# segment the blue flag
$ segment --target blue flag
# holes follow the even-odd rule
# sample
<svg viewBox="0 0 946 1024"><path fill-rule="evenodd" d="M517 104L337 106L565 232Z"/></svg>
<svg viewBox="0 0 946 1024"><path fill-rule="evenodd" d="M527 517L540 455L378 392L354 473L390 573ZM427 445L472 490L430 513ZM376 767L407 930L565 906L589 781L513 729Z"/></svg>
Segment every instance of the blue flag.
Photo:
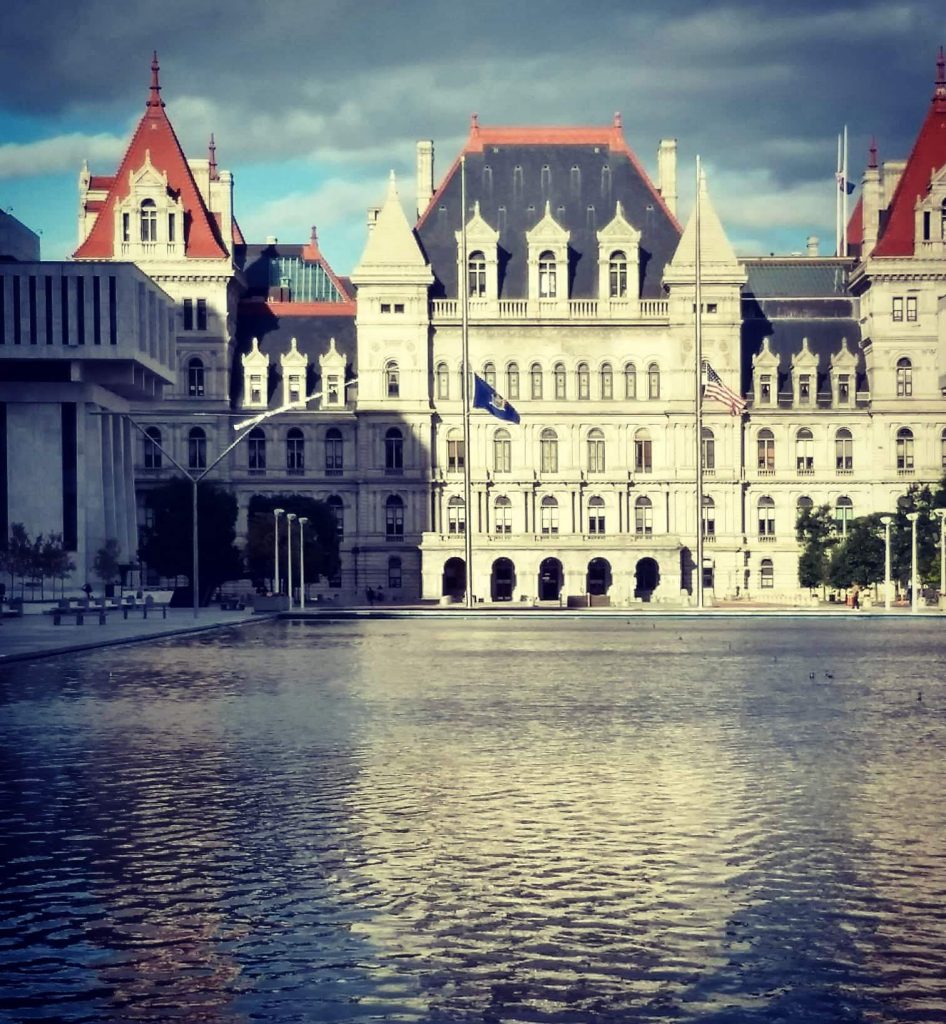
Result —
<svg viewBox="0 0 946 1024"><path fill-rule="evenodd" d="M495 389L475 373L474 380L475 384L473 402L473 407L484 409L497 418L519 424L520 416L513 406L497 393Z"/></svg>
<svg viewBox="0 0 946 1024"><path fill-rule="evenodd" d="M853 181L847 180L841 172L836 172L836 179L839 192L845 192L849 195L855 191L856 185Z"/></svg>

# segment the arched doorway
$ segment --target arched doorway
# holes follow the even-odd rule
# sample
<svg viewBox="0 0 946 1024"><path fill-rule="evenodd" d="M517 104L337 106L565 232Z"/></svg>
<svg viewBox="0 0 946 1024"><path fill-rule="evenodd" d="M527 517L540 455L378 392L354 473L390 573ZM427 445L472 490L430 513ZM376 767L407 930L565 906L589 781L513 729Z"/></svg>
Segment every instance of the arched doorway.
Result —
<svg viewBox="0 0 946 1024"><path fill-rule="evenodd" d="M658 563L652 558L647 557L638 561L635 572L636 583L634 596L645 602L650 602L654 590L659 586L660 576Z"/></svg>
<svg viewBox="0 0 946 1024"><path fill-rule="evenodd" d="M491 580L491 601L511 601L516 583L515 569L514 564L510 559L504 557L495 560L492 567Z"/></svg>
<svg viewBox="0 0 946 1024"><path fill-rule="evenodd" d="M442 595L459 599L464 596L466 589L466 572L465 561L458 557L452 557L445 562L442 579Z"/></svg>
<svg viewBox="0 0 946 1024"><path fill-rule="evenodd" d="M586 580L586 592L592 596L602 596L607 594L612 582L611 565L606 559L598 557L591 560L588 565Z"/></svg>
<svg viewBox="0 0 946 1024"><path fill-rule="evenodd" d="M540 601L555 601L559 599L563 583L562 565L558 559L550 557L543 560L539 568L538 591L538 597Z"/></svg>

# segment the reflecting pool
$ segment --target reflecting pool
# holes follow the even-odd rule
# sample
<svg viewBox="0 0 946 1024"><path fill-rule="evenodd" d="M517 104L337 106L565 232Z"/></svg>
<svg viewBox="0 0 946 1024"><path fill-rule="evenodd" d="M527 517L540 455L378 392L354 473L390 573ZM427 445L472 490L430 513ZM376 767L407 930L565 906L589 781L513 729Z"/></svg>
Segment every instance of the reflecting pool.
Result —
<svg viewBox="0 0 946 1024"><path fill-rule="evenodd" d="M837 616L818 620L705 618L545 619L514 619L270 623L0 668L0 1020L18 1021L350 1022L921 1022L946 1021L946 645L940 621Z"/></svg>

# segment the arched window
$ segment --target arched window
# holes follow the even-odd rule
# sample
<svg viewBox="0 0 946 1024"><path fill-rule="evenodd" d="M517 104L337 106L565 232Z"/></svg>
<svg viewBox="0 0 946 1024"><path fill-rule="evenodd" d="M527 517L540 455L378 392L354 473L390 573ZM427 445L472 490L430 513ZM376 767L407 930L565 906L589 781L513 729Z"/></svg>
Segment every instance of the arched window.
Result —
<svg viewBox="0 0 946 1024"><path fill-rule="evenodd" d="M162 438L161 431L156 427L151 426L145 429L145 436L143 440L143 465L145 469L161 469L163 464L161 450L158 446L162 444Z"/></svg>
<svg viewBox="0 0 946 1024"><path fill-rule="evenodd" d="M609 400L613 399L613 370L610 363L603 363L599 371L600 391L600 396L602 400Z"/></svg>
<svg viewBox="0 0 946 1024"><path fill-rule="evenodd" d="M509 498L505 496L498 496L495 501L494 506L494 532L497 534L511 534L512 512L511 502Z"/></svg>
<svg viewBox="0 0 946 1024"><path fill-rule="evenodd" d="M337 495L331 495L326 499L326 503L332 514L334 519L337 536L340 541L344 538L344 505L341 497Z"/></svg>
<svg viewBox="0 0 946 1024"><path fill-rule="evenodd" d="M577 368L577 394L579 400L586 400L590 399L590 371L587 363L581 361Z"/></svg>
<svg viewBox="0 0 946 1024"><path fill-rule="evenodd" d="M853 502L851 498L847 496L840 496L837 500L835 508L835 520L842 536L846 536L848 526L853 519Z"/></svg>
<svg viewBox="0 0 946 1024"><path fill-rule="evenodd" d="M144 199L140 206L140 239L142 243L157 242L157 212L155 202L150 199Z"/></svg>
<svg viewBox="0 0 946 1024"><path fill-rule="evenodd" d="M560 362L555 364L553 371L554 379L554 395L556 399L562 400L566 398L566 390L567 386L566 381L566 370L564 364Z"/></svg>
<svg viewBox="0 0 946 1024"><path fill-rule="evenodd" d="M499 428L493 434L493 467L495 473L511 473L511 434L506 428Z"/></svg>
<svg viewBox="0 0 946 1024"><path fill-rule="evenodd" d="M599 496L592 496L588 502L588 533L592 535L601 535L605 534L605 502L603 498Z"/></svg>
<svg viewBox="0 0 946 1024"><path fill-rule="evenodd" d="M800 496L796 503L796 521L806 512L810 513L814 507L813 500L807 496Z"/></svg>
<svg viewBox="0 0 946 1024"><path fill-rule="evenodd" d="M202 470L206 468L207 462L207 445L206 434L202 428L194 427L188 433L188 468L192 470Z"/></svg>
<svg viewBox="0 0 946 1024"><path fill-rule="evenodd" d="M446 362L441 362L437 364L435 373L436 385L436 396L438 400L449 400L449 370Z"/></svg>
<svg viewBox="0 0 946 1024"><path fill-rule="evenodd" d="M264 473L266 469L266 438L265 431L260 427L255 427L247 437L248 469L250 473Z"/></svg>
<svg viewBox="0 0 946 1024"><path fill-rule="evenodd" d="M397 541L403 539L404 533L404 502L397 494L388 497L385 504L385 533L387 541Z"/></svg>
<svg viewBox="0 0 946 1024"><path fill-rule="evenodd" d="M456 428L451 428L447 434L447 471L452 473L464 471L465 463L465 446L462 432Z"/></svg>
<svg viewBox="0 0 946 1024"><path fill-rule="evenodd" d="M758 533L759 539L774 538L775 534L775 504L773 499L769 496L764 496L759 498L757 505L758 521Z"/></svg>
<svg viewBox="0 0 946 1024"><path fill-rule="evenodd" d="M702 501L702 530L704 538L715 537L715 504L712 498L704 495Z"/></svg>
<svg viewBox="0 0 946 1024"><path fill-rule="evenodd" d="M540 434L540 465L542 473L558 473L558 440L555 431L550 428L546 428Z"/></svg>
<svg viewBox="0 0 946 1024"><path fill-rule="evenodd" d="M835 438L835 448L836 470L840 473L849 473L853 468L853 440L851 431L846 428L841 428L836 431Z"/></svg>
<svg viewBox="0 0 946 1024"><path fill-rule="evenodd" d="M910 360L904 357L898 360L896 366L896 393L897 397L908 397L912 396L912 364Z"/></svg>
<svg viewBox="0 0 946 1024"><path fill-rule="evenodd" d="M559 509L557 500L551 496L545 496L542 500L540 508L540 527L542 535L551 535L559 533Z"/></svg>
<svg viewBox="0 0 946 1024"><path fill-rule="evenodd" d="M557 294L557 270L555 256L552 251L546 250L540 254L538 263L539 277L539 298L555 298Z"/></svg>
<svg viewBox="0 0 946 1024"><path fill-rule="evenodd" d="M912 473L914 469L914 434L909 428L900 428L896 436L896 460L898 472Z"/></svg>
<svg viewBox="0 0 946 1024"><path fill-rule="evenodd" d="M324 444L325 448L325 470L327 476L342 476L344 466L343 457L343 437L341 431L336 428L331 428L326 431Z"/></svg>
<svg viewBox="0 0 946 1024"><path fill-rule="evenodd" d="M603 430L594 427L587 435L587 469L589 473L605 473L605 442Z"/></svg>
<svg viewBox="0 0 946 1024"><path fill-rule="evenodd" d="M653 468L652 455L652 442L649 433L646 429L642 428L636 431L634 438L634 462L635 472L642 473L651 473Z"/></svg>
<svg viewBox="0 0 946 1024"><path fill-rule="evenodd" d="M660 398L660 373L658 364L654 362L648 365L648 398L654 400Z"/></svg>
<svg viewBox="0 0 946 1024"><path fill-rule="evenodd" d="M403 470L403 436L400 430L396 428L391 428L386 431L385 438L385 472L389 474L401 474Z"/></svg>
<svg viewBox="0 0 946 1024"><path fill-rule="evenodd" d="M475 251L468 256L468 267L469 293L470 297L481 298L486 296L486 260L483 251Z"/></svg>
<svg viewBox="0 0 946 1024"><path fill-rule="evenodd" d="M483 379L491 388L496 389L496 373L495 364L492 362L488 362L484 364L483 371Z"/></svg>
<svg viewBox="0 0 946 1024"><path fill-rule="evenodd" d="M388 560L388 588L393 591L402 589L402 563L400 557L390 557Z"/></svg>
<svg viewBox="0 0 946 1024"><path fill-rule="evenodd" d="M517 363L513 362L508 364L506 371L506 397L510 400L515 400L519 398L519 371Z"/></svg>
<svg viewBox="0 0 946 1024"><path fill-rule="evenodd" d="M799 474L806 475L811 475L814 470L813 437L812 431L807 428L801 428L796 435L796 469Z"/></svg>
<svg viewBox="0 0 946 1024"><path fill-rule="evenodd" d="M286 467L289 474L298 475L304 473L304 453L305 445L303 431L299 428L290 428L287 433L286 446Z"/></svg>
<svg viewBox="0 0 946 1024"><path fill-rule="evenodd" d="M639 534L648 535L653 534L653 506L651 500L645 496L639 496L635 502L635 533Z"/></svg>
<svg viewBox="0 0 946 1024"><path fill-rule="evenodd" d="M627 271L628 267L626 254L622 251L613 251L609 258L609 294L611 298L625 298L627 294Z"/></svg>
<svg viewBox="0 0 946 1024"><path fill-rule="evenodd" d="M205 392L205 383L204 366L202 361L199 357L194 357L189 360L187 368L188 390L189 397L202 397Z"/></svg>
<svg viewBox="0 0 946 1024"><path fill-rule="evenodd" d="M396 361L391 360L386 363L384 371L385 379L385 395L389 398L399 398L400 394L400 381L399 368Z"/></svg>
<svg viewBox="0 0 946 1024"><path fill-rule="evenodd" d="M709 428L703 427L701 431L702 459L702 464L704 472L715 473L715 439L713 431Z"/></svg>
<svg viewBox="0 0 946 1024"><path fill-rule="evenodd" d="M767 428L759 431L757 435L757 468L761 474L773 474L775 470L775 445L773 432Z"/></svg>
<svg viewBox="0 0 946 1024"><path fill-rule="evenodd" d="M624 366L625 396L626 399L637 399L637 383L636 368L634 363L629 362Z"/></svg>
<svg viewBox="0 0 946 1024"><path fill-rule="evenodd" d="M458 496L452 496L448 502L447 511L448 533L452 535L461 535L465 533L466 518L465 515L465 504L463 499Z"/></svg>
<svg viewBox="0 0 946 1024"><path fill-rule="evenodd" d="M530 368L531 396L532 399L542 399L543 395L543 375L540 363L533 363Z"/></svg>
<svg viewBox="0 0 946 1024"><path fill-rule="evenodd" d="M760 589L772 589L774 586L774 567L771 559L762 559L760 563Z"/></svg>

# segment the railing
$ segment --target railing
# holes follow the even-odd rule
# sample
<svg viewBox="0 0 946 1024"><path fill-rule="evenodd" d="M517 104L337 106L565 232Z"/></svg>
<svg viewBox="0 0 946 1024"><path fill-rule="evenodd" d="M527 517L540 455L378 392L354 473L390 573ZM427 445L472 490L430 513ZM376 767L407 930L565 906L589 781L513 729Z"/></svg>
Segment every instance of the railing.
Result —
<svg viewBox="0 0 946 1024"><path fill-rule="evenodd" d="M621 300L573 299L565 303L553 300L501 299L497 301L486 302L471 299L468 306L468 315L471 320L485 319L522 320L533 316L579 320L620 318L629 319L663 319L669 316L669 299L643 299L636 303ZM431 304L432 317L436 320L460 319L460 302L456 299L434 299Z"/></svg>
<svg viewBox="0 0 946 1024"><path fill-rule="evenodd" d="M898 477L902 478L907 477L913 477L915 474L915 468L898 468L897 473Z"/></svg>
<svg viewBox="0 0 946 1024"><path fill-rule="evenodd" d="M768 468L762 468L760 467L756 470L759 476L771 477L775 477L775 470Z"/></svg>
<svg viewBox="0 0 946 1024"><path fill-rule="evenodd" d="M853 468L844 468L838 467L836 470L836 475L840 477L841 476L853 476Z"/></svg>
<svg viewBox="0 0 946 1024"><path fill-rule="evenodd" d="M776 540L776 536L773 534L760 534L758 537L758 541L761 543L774 543Z"/></svg>

